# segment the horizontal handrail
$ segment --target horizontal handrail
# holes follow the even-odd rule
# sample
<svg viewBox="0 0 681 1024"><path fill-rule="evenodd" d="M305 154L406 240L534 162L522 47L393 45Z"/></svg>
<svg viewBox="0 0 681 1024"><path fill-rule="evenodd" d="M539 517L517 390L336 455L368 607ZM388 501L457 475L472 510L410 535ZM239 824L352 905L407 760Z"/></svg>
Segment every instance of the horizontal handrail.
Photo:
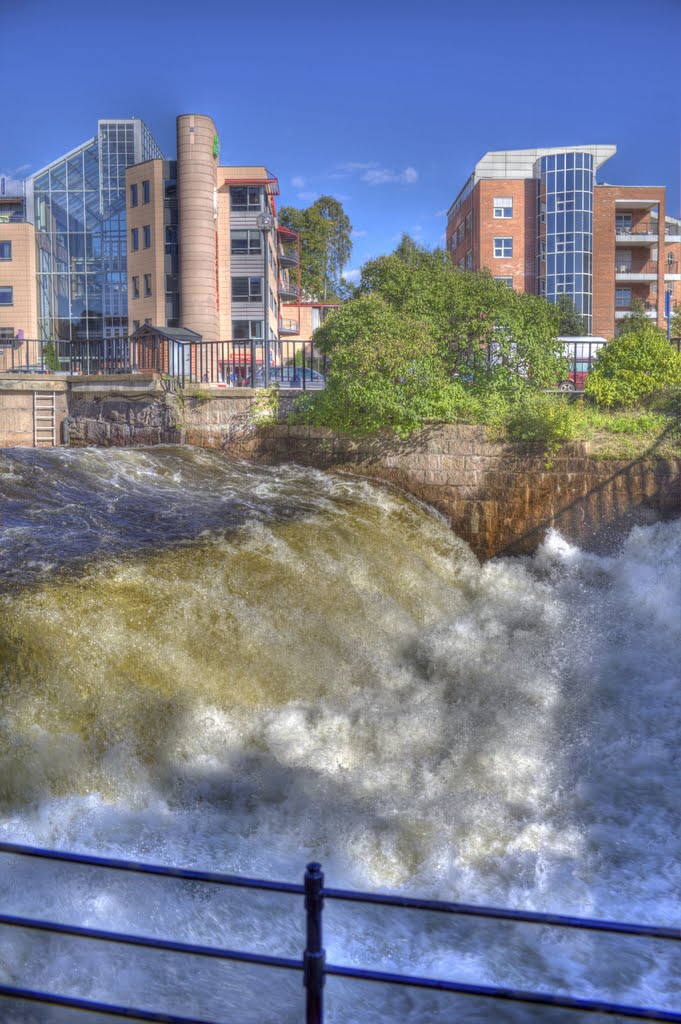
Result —
<svg viewBox="0 0 681 1024"><path fill-rule="evenodd" d="M435 912L557 927L580 928L586 930L681 941L681 927L641 925L633 923L496 907L338 888L324 887L322 895L327 899ZM167 866L35 847L2 841L0 845L0 853L46 859L116 870L231 886L300 895L306 891L302 884L268 880L236 875Z"/></svg>
<svg viewBox="0 0 681 1024"><path fill-rule="evenodd" d="M116 944L155 949L167 952L173 952L229 961L234 961L291 970L303 970L303 961L254 953L146 936L66 924L12 915L0 914L0 926L4 926L63 935L75 938L110 942Z"/></svg>
<svg viewBox="0 0 681 1024"><path fill-rule="evenodd" d="M259 889L283 893L304 894L304 888L302 884L272 881L216 872L174 867L142 862L48 849L0 841L0 853L66 862L115 870L168 877L184 880L200 881L220 885Z"/></svg>
<svg viewBox="0 0 681 1024"><path fill-rule="evenodd" d="M681 930L677 927L657 926L427 899L325 887L320 864L308 864L303 886L236 875L185 869L4 842L0 842L0 852L109 869L304 895L307 920L307 943L302 960L67 924L0 913L0 925L93 940L303 972L303 979L307 994L307 1024L321 1024L323 1017L323 987L326 976L333 976L517 1002L637 1019L681 1023L681 1012L611 1002L600 999L586 999L554 993L475 984L325 963L325 952L322 945L322 913L324 899L445 913L473 917L659 939L681 941ZM165 1021L171 1024L211 1024L188 1018L127 1008L9 986L0 986L0 995L143 1020Z"/></svg>
<svg viewBox="0 0 681 1024"><path fill-rule="evenodd" d="M323 898L436 912L539 925L571 928L636 936L642 936L681 941L681 928L638 924L600 919L583 918L542 912L524 911L480 905L353 891L324 887Z"/></svg>
<svg viewBox="0 0 681 1024"><path fill-rule="evenodd" d="M408 975L398 975L385 972L342 967L326 964L325 974L330 975L424 989L449 992L517 1002L522 1002L628 1018L660 1021L681 1022L681 1013L646 1007L640 1007L560 995L494 986L488 986L459 982L453 982Z"/></svg>
<svg viewBox="0 0 681 1024"><path fill-rule="evenodd" d="M107 1016L165 1024L217 1024L217 1022L194 1016L188 1017L126 1006L111 1004L51 993L0 984L0 996L39 1004L59 1006L65 1008L95 1013Z"/></svg>

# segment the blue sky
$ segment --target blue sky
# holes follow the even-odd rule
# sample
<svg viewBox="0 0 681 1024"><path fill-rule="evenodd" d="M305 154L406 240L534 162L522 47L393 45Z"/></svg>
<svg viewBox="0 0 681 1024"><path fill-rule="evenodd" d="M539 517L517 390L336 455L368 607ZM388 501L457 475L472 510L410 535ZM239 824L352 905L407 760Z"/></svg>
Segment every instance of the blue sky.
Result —
<svg viewBox="0 0 681 1024"><path fill-rule="evenodd" d="M222 163L265 164L280 178L281 203L305 207L320 193L341 198L355 229L351 271L373 256L392 250L403 230L431 246L440 243L446 224L446 210L478 159L488 150L602 142L617 145L618 153L601 171L600 179L623 184L666 184L669 213L679 214L681 165L681 0L444 0L344 1L341 5L305 2L195 0L177 5L171 0L125 0L99 5L89 0L24 0L21 5L4 0L2 17L4 98L0 150L0 173L15 178L28 174L95 134L97 117L143 116L167 156L175 156L175 115L187 112L210 113L220 131Z"/></svg>

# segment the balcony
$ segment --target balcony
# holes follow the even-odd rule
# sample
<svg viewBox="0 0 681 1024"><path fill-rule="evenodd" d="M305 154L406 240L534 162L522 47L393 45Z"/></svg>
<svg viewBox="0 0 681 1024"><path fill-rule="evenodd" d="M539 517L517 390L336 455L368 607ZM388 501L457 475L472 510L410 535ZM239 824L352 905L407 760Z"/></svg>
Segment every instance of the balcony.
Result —
<svg viewBox="0 0 681 1024"><path fill-rule="evenodd" d="M279 283L279 295L283 301L290 301L297 302L299 298L299 294L297 282L293 283L289 280L287 275L281 277Z"/></svg>
<svg viewBox="0 0 681 1024"><path fill-rule="evenodd" d="M615 270L615 278L617 282L653 282L657 280L658 276L658 262L655 260L643 261L635 261L618 263L616 259Z"/></svg>
<svg viewBox="0 0 681 1024"><path fill-rule="evenodd" d="M299 334L300 326L298 321L280 318L279 323L279 334Z"/></svg>
<svg viewBox="0 0 681 1024"><path fill-rule="evenodd" d="M290 268L297 267L299 263L299 259L297 246L285 245L277 245L277 252L279 265L283 268Z"/></svg>
<svg viewBox="0 0 681 1024"><path fill-rule="evenodd" d="M616 244L637 245L657 245L659 241L659 225L657 220L650 220L641 222L631 225L616 225L615 231Z"/></svg>
<svg viewBox="0 0 681 1024"><path fill-rule="evenodd" d="M681 223L675 223L667 222L665 226L665 237L668 242L681 242Z"/></svg>
<svg viewBox="0 0 681 1024"><path fill-rule="evenodd" d="M634 308L631 303L627 305L616 304L615 317L618 320L623 319L631 314ZM644 311L645 315L653 320L657 320L658 314L657 307L653 304L649 302L644 302Z"/></svg>

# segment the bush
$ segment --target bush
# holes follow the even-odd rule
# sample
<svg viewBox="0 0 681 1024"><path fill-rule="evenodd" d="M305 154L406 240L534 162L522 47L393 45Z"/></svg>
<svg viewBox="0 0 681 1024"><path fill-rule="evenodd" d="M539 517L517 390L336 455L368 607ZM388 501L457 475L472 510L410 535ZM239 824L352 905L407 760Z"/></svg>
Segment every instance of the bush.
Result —
<svg viewBox="0 0 681 1024"><path fill-rule="evenodd" d="M681 356L671 346L663 331L647 323L637 330L622 334L600 350L587 380L585 390L598 404L606 406L632 406L663 390L681 384Z"/></svg>

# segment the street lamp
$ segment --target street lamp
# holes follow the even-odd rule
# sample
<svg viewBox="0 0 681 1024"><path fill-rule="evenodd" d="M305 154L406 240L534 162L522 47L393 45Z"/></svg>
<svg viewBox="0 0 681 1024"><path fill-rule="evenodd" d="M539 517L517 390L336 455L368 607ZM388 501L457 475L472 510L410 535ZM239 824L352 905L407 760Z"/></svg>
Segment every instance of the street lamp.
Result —
<svg viewBox="0 0 681 1024"><path fill-rule="evenodd" d="M263 332L263 351L264 379L265 387L269 387L269 363L270 359L269 346L269 328L268 305L269 300L268 281L269 233L274 226L274 218L270 213L262 212L258 215L256 222L257 226L263 235L264 245L264 268L263 309L264 315ZM254 345L252 346L251 365L251 386L255 388L255 370L253 356Z"/></svg>

